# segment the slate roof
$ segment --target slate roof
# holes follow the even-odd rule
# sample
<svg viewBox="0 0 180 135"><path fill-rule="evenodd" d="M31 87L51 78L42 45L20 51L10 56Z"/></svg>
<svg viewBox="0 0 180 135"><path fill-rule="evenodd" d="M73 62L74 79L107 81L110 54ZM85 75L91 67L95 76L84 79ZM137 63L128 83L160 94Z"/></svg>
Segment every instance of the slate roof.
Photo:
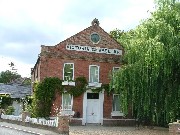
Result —
<svg viewBox="0 0 180 135"><path fill-rule="evenodd" d="M32 94L31 87L32 86L23 86L22 83L18 82L14 82L10 84L6 84L0 83L0 95L3 94L8 94L12 97L10 98L25 98L27 96Z"/></svg>

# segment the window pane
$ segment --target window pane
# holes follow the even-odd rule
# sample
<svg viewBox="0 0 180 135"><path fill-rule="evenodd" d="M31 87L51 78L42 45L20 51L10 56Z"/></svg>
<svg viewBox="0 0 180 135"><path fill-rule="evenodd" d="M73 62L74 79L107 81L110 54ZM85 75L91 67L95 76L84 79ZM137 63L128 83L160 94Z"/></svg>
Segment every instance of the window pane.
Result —
<svg viewBox="0 0 180 135"><path fill-rule="evenodd" d="M113 111L120 111L120 100L119 95L114 95L113 102Z"/></svg>
<svg viewBox="0 0 180 135"><path fill-rule="evenodd" d="M114 78L116 74L119 70L121 68L117 67L113 67L112 76L112 82L114 85ZM113 85L113 87L114 87L114 86Z"/></svg>
<svg viewBox="0 0 180 135"><path fill-rule="evenodd" d="M114 67L113 70L113 72L117 72L120 68L118 67Z"/></svg>
<svg viewBox="0 0 180 135"><path fill-rule="evenodd" d="M99 93L87 93L87 99L99 99Z"/></svg>
<svg viewBox="0 0 180 135"><path fill-rule="evenodd" d="M73 80L73 64L65 64L64 67L64 79L65 81L69 80Z"/></svg>
<svg viewBox="0 0 180 135"><path fill-rule="evenodd" d="M99 74L98 67L96 66L90 66L90 82L98 82Z"/></svg>
<svg viewBox="0 0 180 135"><path fill-rule="evenodd" d="M118 67L114 67L113 70L113 77L114 75L114 74L118 72L120 68Z"/></svg>
<svg viewBox="0 0 180 135"><path fill-rule="evenodd" d="M67 93L63 93L63 110L71 110L71 95Z"/></svg>

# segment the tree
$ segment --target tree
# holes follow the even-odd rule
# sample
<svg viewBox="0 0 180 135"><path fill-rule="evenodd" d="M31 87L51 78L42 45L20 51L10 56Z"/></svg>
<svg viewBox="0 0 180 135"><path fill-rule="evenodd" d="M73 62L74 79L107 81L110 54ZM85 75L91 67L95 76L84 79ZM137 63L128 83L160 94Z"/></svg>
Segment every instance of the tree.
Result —
<svg viewBox="0 0 180 135"><path fill-rule="evenodd" d="M30 85L31 85L31 78L25 78L23 82L22 81L22 85L27 85L25 86Z"/></svg>
<svg viewBox="0 0 180 135"><path fill-rule="evenodd" d="M116 28L115 30L111 31L110 32L110 36L114 38L115 40L119 40L122 35L123 35L124 31L122 31Z"/></svg>
<svg viewBox="0 0 180 135"><path fill-rule="evenodd" d="M5 83L5 84L9 83L14 80L21 77L22 76L14 72L12 72L8 70L4 71L3 70L0 74L0 83Z"/></svg>
<svg viewBox="0 0 180 135"><path fill-rule="evenodd" d="M121 70L116 74L111 82L115 91L120 93L122 106L124 113L127 114L128 112L128 108L132 107L134 117L139 118L146 118L153 122L157 125L164 126L180 117L180 3L175 0L159 0L156 7L157 7L156 11L152 13L151 17L143 22L133 30L126 32L118 38L118 42L122 43L125 49L125 54L124 59L125 63Z"/></svg>

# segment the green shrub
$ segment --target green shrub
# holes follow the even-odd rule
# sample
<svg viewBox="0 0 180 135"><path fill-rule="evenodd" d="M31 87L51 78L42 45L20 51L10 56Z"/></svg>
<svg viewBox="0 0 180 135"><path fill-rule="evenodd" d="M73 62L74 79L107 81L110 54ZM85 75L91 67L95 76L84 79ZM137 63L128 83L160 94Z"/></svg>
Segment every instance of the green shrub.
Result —
<svg viewBox="0 0 180 135"><path fill-rule="evenodd" d="M13 106L8 106L6 110L5 111L6 114L8 115L12 115L15 110Z"/></svg>

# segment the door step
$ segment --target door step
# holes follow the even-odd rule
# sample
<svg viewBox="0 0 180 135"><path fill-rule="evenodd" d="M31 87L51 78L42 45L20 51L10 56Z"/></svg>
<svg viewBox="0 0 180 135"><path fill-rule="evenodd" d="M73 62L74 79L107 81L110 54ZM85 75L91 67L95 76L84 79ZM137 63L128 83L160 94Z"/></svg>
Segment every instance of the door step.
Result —
<svg viewBox="0 0 180 135"><path fill-rule="evenodd" d="M86 126L101 126L101 123L86 123Z"/></svg>

